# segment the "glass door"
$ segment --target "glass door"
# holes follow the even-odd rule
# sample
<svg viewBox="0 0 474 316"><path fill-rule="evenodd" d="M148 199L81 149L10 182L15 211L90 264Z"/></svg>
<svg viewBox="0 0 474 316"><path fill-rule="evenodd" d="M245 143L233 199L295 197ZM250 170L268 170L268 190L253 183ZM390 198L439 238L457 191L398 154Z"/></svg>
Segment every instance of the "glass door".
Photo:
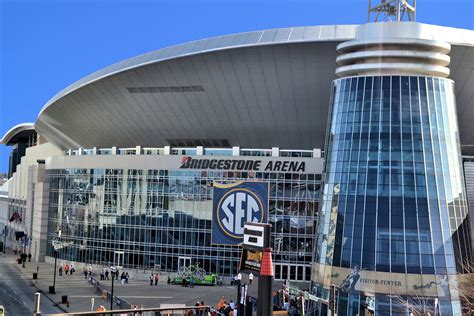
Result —
<svg viewBox="0 0 474 316"><path fill-rule="evenodd" d="M124 256L124 252L122 251L115 251L114 254L114 266L116 266L118 268L122 268L123 266Z"/></svg>
<svg viewBox="0 0 474 316"><path fill-rule="evenodd" d="M178 270L181 267L187 267L191 265L191 258L189 257L178 257Z"/></svg>

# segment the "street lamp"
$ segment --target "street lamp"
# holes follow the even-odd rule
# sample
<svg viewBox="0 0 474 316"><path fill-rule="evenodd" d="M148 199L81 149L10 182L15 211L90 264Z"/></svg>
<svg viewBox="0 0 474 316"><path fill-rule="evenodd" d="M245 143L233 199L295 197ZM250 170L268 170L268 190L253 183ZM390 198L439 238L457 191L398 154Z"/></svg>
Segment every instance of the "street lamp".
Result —
<svg viewBox="0 0 474 316"><path fill-rule="evenodd" d="M5 223L4 232L4 240L3 251L5 255L6 252L6 239L8 232L8 227Z"/></svg>
<svg viewBox="0 0 474 316"><path fill-rule="evenodd" d="M53 255L55 260L54 262L53 279L53 286L49 288L49 293L54 294L55 294L55 288L56 276L57 258L57 250L53 243Z"/></svg>
<svg viewBox="0 0 474 316"><path fill-rule="evenodd" d="M116 274L117 270L117 267L113 265L111 266L110 267L111 272L112 276L111 291L111 292L110 310L113 310L113 306L114 288L114 278Z"/></svg>
<svg viewBox="0 0 474 316"><path fill-rule="evenodd" d="M242 311L241 307L241 286L242 274L239 272L237 276L237 299L236 301L238 309L238 315L243 315L239 313Z"/></svg>
<svg viewBox="0 0 474 316"><path fill-rule="evenodd" d="M58 250L62 248L63 248L63 246L61 242L57 240L52 240L53 253L55 260L54 264L53 279L53 286L49 288L49 293L54 294L55 294L55 284L56 280L57 264ZM59 238L61 235L61 230L57 230L59 231L57 233Z"/></svg>

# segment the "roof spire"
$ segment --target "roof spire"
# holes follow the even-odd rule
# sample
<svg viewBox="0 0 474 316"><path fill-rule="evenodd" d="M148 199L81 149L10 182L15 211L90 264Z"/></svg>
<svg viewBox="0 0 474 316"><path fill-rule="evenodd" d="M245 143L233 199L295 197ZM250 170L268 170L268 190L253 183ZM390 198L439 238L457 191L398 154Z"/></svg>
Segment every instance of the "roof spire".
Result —
<svg viewBox="0 0 474 316"><path fill-rule="evenodd" d="M369 0L368 13L367 22L399 21L416 21L416 0Z"/></svg>

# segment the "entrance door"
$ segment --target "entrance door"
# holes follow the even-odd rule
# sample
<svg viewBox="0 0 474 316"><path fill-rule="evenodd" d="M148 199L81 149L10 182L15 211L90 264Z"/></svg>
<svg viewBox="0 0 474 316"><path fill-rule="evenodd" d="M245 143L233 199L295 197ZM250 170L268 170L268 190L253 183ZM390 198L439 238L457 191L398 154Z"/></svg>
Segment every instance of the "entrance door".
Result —
<svg viewBox="0 0 474 316"><path fill-rule="evenodd" d="M124 252L122 251L115 251L114 254L114 266L116 266L118 268L122 268L123 266L124 256Z"/></svg>
<svg viewBox="0 0 474 316"><path fill-rule="evenodd" d="M191 258L189 257L178 257L178 270L181 267L187 267L191 265Z"/></svg>

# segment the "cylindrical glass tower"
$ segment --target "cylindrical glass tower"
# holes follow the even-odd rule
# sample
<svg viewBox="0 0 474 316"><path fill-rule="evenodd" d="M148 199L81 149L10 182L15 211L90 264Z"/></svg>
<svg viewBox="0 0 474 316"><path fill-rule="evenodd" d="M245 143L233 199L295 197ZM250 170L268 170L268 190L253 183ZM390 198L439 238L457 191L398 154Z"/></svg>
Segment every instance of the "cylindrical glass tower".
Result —
<svg viewBox="0 0 474 316"><path fill-rule="evenodd" d="M326 148L325 184L317 237L313 274L314 290L318 296L328 299L330 285L337 288L337 315L355 315L373 311L378 315L408 313L407 306L426 305L426 311L440 315L460 315L459 295L456 289L456 273L463 272L463 261L471 257L471 249L467 216L468 211L463 177L453 81L444 77L449 74L446 44L422 39L405 39L394 36L401 22L378 30L380 23L362 26L355 41L341 44L337 49L345 55L339 56L337 74L344 78L334 80ZM416 30L420 26L415 23L411 23Z"/></svg>

